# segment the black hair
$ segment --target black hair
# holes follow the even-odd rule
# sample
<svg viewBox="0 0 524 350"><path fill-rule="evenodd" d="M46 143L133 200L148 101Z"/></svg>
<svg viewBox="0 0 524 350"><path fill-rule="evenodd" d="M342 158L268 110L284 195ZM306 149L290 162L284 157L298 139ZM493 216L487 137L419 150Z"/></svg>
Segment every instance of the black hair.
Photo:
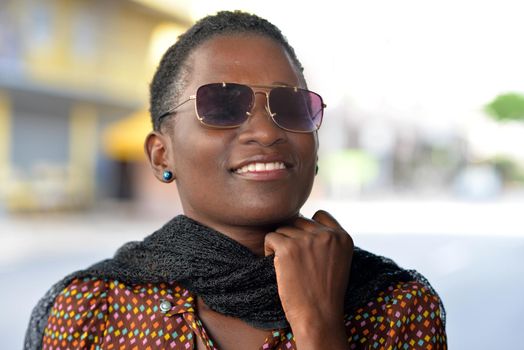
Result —
<svg viewBox="0 0 524 350"><path fill-rule="evenodd" d="M200 45L206 41L216 36L231 34L257 34L273 40L282 46L290 57L300 75L300 79L305 83L303 75L303 68L293 49L289 44L279 29L268 21L255 15L239 11L222 11L214 15L208 16L200 20L179 37L177 42L169 48L163 56L153 78L150 87L150 112L154 130L159 130L161 122L159 117L175 105L180 97L180 93L185 87L187 83L187 77L191 69L190 65L186 62L191 53Z"/></svg>

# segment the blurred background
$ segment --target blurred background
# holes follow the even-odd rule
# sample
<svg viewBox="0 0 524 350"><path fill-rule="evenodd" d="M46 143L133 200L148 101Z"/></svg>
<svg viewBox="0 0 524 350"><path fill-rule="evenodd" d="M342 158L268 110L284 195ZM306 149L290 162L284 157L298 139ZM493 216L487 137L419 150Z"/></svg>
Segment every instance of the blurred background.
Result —
<svg viewBox="0 0 524 350"><path fill-rule="evenodd" d="M320 133L320 170L304 214L312 215L319 207L330 211L345 225L359 247L389 256L406 268L415 268L427 276L439 292L447 308L447 327L450 349L524 349L521 343L524 279L524 83L523 6L519 0L453 1L388 0L321 2L174 0L0 0L0 310L0 334L3 349L20 349L30 311L49 286L69 272L109 256L124 242L143 238L181 210L175 186L155 181L145 162L141 143L151 128L148 113L148 84L163 52L197 19L222 9L239 9L253 12L273 22L283 31L301 59L311 89L320 93L328 106Z"/></svg>

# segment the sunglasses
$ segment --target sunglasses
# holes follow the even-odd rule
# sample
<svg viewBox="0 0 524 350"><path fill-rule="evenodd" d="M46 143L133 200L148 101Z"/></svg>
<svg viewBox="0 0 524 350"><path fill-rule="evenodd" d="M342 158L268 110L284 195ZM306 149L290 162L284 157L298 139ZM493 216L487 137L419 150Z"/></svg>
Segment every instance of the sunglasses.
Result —
<svg viewBox="0 0 524 350"><path fill-rule="evenodd" d="M227 82L206 84L199 87L195 94L160 116L160 121L190 100L196 100L195 106L197 118L203 125L213 128L237 128L248 119L255 104L255 94L260 93L266 94L266 109L274 123L279 127L288 131L300 133L308 133L319 129L323 116L323 111L326 106L319 94L305 89L280 85L247 85ZM255 92L254 88L268 90Z"/></svg>

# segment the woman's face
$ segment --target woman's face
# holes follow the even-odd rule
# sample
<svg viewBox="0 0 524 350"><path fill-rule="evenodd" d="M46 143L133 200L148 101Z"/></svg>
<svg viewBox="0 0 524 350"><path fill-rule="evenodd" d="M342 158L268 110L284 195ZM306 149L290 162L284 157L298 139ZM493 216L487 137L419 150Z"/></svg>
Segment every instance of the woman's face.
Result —
<svg viewBox="0 0 524 350"><path fill-rule="evenodd" d="M185 214L202 223L224 232L234 226L271 226L295 216L310 194L315 172L318 145L316 133L303 134L288 132L275 125L265 109L266 99L265 94L256 94L256 103L251 117L238 128L221 130L203 127L196 118L194 100L184 104L164 123L172 123L171 127L165 129L167 134L166 157L168 167L174 171L176 182ZM208 41L196 49L188 59L191 67L187 87L181 96L180 101L195 93L198 87L206 83L223 82L233 82L257 85L287 84L291 86L301 86L299 75L287 54L280 45L264 37L253 35L235 35L231 36L219 36ZM237 169L250 163L285 163L287 168L273 171L238 173Z"/></svg>

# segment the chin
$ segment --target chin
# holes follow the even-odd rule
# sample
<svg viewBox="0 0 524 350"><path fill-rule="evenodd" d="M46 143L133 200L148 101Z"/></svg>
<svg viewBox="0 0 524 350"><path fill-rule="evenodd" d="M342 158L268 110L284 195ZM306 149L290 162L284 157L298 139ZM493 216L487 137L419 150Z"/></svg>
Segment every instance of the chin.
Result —
<svg viewBox="0 0 524 350"><path fill-rule="evenodd" d="M237 198L236 202L231 204L229 213L238 213L238 222L242 222L242 226L272 226L280 224L296 217L299 213L301 208L307 199L309 193L304 192L297 195L290 195L282 190L277 197L276 194L260 193L246 197ZM256 197L258 200L251 200Z"/></svg>
<svg viewBox="0 0 524 350"><path fill-rule="evenodd" d="M279 226L284 223L297 216L300 210L300 207L287 208L283 208L276 210L278 208L272 207L253 207L251 208L245 208L241 211L241 215L238 216L237 224L243 226Z"/></svg>

